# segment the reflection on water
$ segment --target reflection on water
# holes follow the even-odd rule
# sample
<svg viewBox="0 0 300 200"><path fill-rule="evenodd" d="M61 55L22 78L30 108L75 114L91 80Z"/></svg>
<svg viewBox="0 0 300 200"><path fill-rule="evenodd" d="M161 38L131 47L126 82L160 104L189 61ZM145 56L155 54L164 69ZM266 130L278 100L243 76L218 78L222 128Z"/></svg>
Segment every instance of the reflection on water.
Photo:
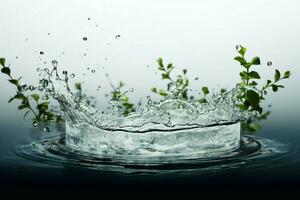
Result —
<svg viewBox="0 0 300 200"><path fill-rule="evenodd" d="M17 156L17 159L25 158L29 163L29 165L40 166L46 166L50 168L58 168L66 166L95 169L103 171L119 172L124 173L157 173L188 172L194 171L201 172L217 173L226 169L241 168L265 168L271 166L273 162L277 162L289 155L290 151L287 146L277 142L259 137L249 136L243 136L241 140L240 148L229 153L220 154L216 156L208 158L193 158L181 156L180 159L176 156L161 159L158 157L151 159L147 158L147 160L140 157L116 155L112 157L99 156L93 155L72 149L65 146L65 138L60 134L56 134L37 141L33 141L29 144L19 145L14 152Z"/></svg>

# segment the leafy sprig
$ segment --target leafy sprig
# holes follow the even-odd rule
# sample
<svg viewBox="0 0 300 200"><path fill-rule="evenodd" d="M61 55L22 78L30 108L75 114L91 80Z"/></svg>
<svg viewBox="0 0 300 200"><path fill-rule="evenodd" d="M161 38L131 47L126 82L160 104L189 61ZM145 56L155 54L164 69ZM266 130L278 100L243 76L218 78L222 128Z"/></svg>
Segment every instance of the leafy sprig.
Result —
<svg viewBox="0 0 300 200"><path fill-rule="evenodd" d="M111 101L113 102L117 102L118 104L118 108L122 110L122 114L125 116L126 116L130 113L135 111L136 110L134 104L129 101L129 97L126 95L129 91L128 90L124 91L123 88L124 90L125 83L122 81L120 81L117 87L116 87L112 85L113 89L113 90L111 93Z"/></svg>
<svg viewBox="0 0 300 200"><path fill-rule="evenodd" d="M22 110L26 111L24 115L24 119L30 112L33 116L33 120L35 121L42 122L47 122L55 120L58 121L62 120L62 118L51 111L50 110L49 105L50 101L42 101L39 94L33 91L36 89L34 86L29 86L29 87L25 84L21 83L21 81L22 77L16 78L12 77L10 67L6 65L6 61L5 58L0 58L0 63L2 67L1 72L9 77L8 81L16 87L16 94L11 98L10 98L8 102L10 103L15 100L20 100L20 105L18 106L18 110ZM42 87L44 89L48 86L44 83ZM31 92L28 92L29 88ZM35 106L32 104L35 103Z"/></svg>
<svg viewBox="0 0 300 200"><path fill-rule="evenodd" d="M279 88L284 88L284 86L279 83L283 80L289 78L291 74L290 71L285 71L283 77L278 69L275 69L274 80L272 81L268 79L266 83L261 87L257 82L258 79L261 79L261 77L257 71L253 67L261 64L260 58L256 56L249 61L246 60L245 56L247 49L240 45L236 47L239 55L233 59L237 60L244 69L241 73L240 71L241 84L240 82L242 93L237 97L243 102L239 105L242 110L258 111L259 115L253 119L242 124L242 128L246 131L250 132L254 132L262 128L258 122L263 119L266 119L269 114L270 116L270 111L264 112L261 104L265 99L265 95L267 95L269 89L272 88L273 92L277 92Z"/></svg>
<svg viewBox="0 0 300 200"><path fill-rule="evenodd" d="M174 65L171 63L167 64L167 66L164 65L162 57L157 60L158 65L158 69L161 73L162 79L168 81L167 85L167 89L158 89L154 86L151 90L152 92L158 94L163 97L167 97L170 96L183 99L188 100L189 98L188 94L189 80L186 75L187 73L187 69L183 69L181 74L176 76L176 78L172 77L171 76L172 71L175 69Z"/></svg>

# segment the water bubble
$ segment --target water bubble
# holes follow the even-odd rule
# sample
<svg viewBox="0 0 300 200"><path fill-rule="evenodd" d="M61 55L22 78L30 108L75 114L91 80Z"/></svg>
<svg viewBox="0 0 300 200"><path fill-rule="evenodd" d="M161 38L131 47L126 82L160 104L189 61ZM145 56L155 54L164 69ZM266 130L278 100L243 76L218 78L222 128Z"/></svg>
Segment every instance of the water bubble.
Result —
<svg viewBox="0 0 300 200"><path fill-rule="evenodd" d="M195 80L198 80L199 78L200 77L196 77Z"/></svg>
<svg viewBox="0 0 300 200"><path fill-rule="evenodd" d="M18 59L17 55L15 58Z"/></svg>
<svg viewBox="0 0 300 200"><path fill-rule="evenodd" d="M46 33L49 35L50 35L50 33Z"/></svg>
<svg viewBox="0 0 300 200"><path fill-rule="evenodd" d="M108 77L109 77L109 74L106 73L105 76Z"/></svg>
<svg viewBox="0 0 300 200"><path fill-rule="evenodd" d="M269 60L267 63L268 66L271 66L272 64L271 60L270 62Z"/></svg>
<svg viewBox="0 0 300 200"><path fill-rule="evenodd" d="M151 67L149 66L151 65L147 65L147 68Z"/></svg>
<svg viewBox="0 0 300 200"><path fill-rule="evenodd" d="M63 73L63 75L67 76L68 74L68 72L64 70L62 73Z"/></svg>
<svg viewBox="0 0 300 200"><path fill-rule="evenodd" d="M37 121L33 121L32 124L33 127L37 127L38 126L38 122Z"/></svg>
<svg viewBox="0 0 300 200"><path fill-rule="evenodd" d="M90 70L90 67L87 67L87 70Z"/></svg>
<svg viewBox="0 0 300 200"><path fill-rule="evenodd" d="M94 73L95 73L95 69L92 69L91 72Z"/></svg>
<svg viewBox="0 0 300 200"><path fill-rule="evenodd" d="M39 83L43 86L41 87L46 88L47 87L49 83L48 80L44 79L40 80Z"/></svg>
<svg viewBox="0 0 300 200"><path fill-rule="evenodd" d="M87 41L87 37L83 37L83 40L86 41Z"/></svg>
<svg viewBox="0 0 300 200"><path fill-rule="evenodd" d="M107 59L109 58L104 58L105 61L109 60Z"/></svg>
<svg viewBox="0 0 300 200"><path fill-rule="evenodd" d="M49 73L49 69L48 68L44 68L44 70L45 72Z"/></svg>
<svg viewBox="0 0 300 200"><path fill-rule="evenodd" d="M115 36L116 39L118 39L122 36L118 34L118 35Z"/></svg>
<svg viewBox="0 0 300 200"><path fill-rule="evenodd" d="M30 85L29 88L30 91L32 91L36 88L32 85Z"/></svg>
<svg viewBox="0 0 300 200"><path fill-rule="evenodd" d="M89 21L91 18L88 18Z"/></svg>
<svg viewBox="0 0 300 200"><path fill-rule="evenodd" d="M56 68L58 66L58 62L55 60L54 60L51 62L54 68Z"/></svg>
<svg viewBox="0 0 300 200"><path fill-rule="evenodd" d="M21 83L20 88L22 91L27 91L28 90L28 86L25 84Z"/></svg>
<svg viewBox="0 0 300 200"><path fill-rule="evenodd" d="M71 76L69 77L74 78L75 76L75 74L73 73L69 75Z"/></svg>
<svg viewBox="0 0 300 200"><path fill-rule="evenodd" d="M40 70L40 68L35 69L37 70L38 73Z"/></svg>
<svg viewBox="0 0 300 200"><path fill-rule="evenodd" d="M134 88L130 88L129 91L129 92L133 92L134 90Z"/></svg>
<svg viewBox="0 0 300 200"><path fill-rule="evenodd" d="M50 132L50 128L46 126L47 127L44 127L43 131L46 132Z"/></svg>
<svg viewBox="0 0 300 200"><path fill-rule="evenodd" d="M83 56L86 56L88 54L84 53Z"/></svg>
<svg viewBox="0 0 300 200"><path fill-rule="evenodd" d="M44 55L44 52L42 51L40 51L40 55Z"/></svg>

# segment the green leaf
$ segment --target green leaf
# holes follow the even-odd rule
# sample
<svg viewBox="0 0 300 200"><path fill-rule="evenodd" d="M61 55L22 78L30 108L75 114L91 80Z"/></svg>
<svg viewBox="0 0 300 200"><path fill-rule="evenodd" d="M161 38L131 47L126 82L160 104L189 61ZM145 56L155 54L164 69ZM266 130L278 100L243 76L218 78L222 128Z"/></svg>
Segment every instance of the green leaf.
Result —
<svg viewBox="0 0 300 200"><path fill-rule="evenodd" d="M32 94L31 96L37 103L39 99L40 98L38 94Z"/></svg>
<svg viewBox="0 0 300 200"><path fill-rule="evenodd" d="M4 67L5 67L5 58L0 58L0 65Z"/></svg>
<svg viewBox="0 0 300 200"><path fill-rule="evenodd" d="M29 108L28 104L20 104L22 105L18 106L18 109L21 110L27 108Z"/></svg>
<svg viewBox="0 0 300 200"><path fill-rule="evenodd" d="M260 74L259 76L258 72L254 71L251 71L249 74L250 78L255 79L260 79Z"/></svg>
<svg viewBox="0 0 300 200"><path fill-rule="evenodd" d="M245 54L247 49L244 47L240 45L240 50L238 50L238 53L242 56L244 57Z"/></svg>
<svg viewBox="0 0 300 200"><path fill-rule="evenodd" d="M209 94L209 90L208 87L202 87L202 91L204 94L205 95Z"/></svg>
<svg viewBox="0 0 300 200"><path fill-rule="evenodd" d="M82 90L81 83L75 83L75 89L80 90Z"/></svg>
<svg viewBox="0 0 300 200"><path fill-rule="evenodd" d="M9 82L17 86L19 84L19 80L15 79L10 79Z"/></svg>
<svg viewBox="0 0 300 200"><path fill-rule="evenodd" d="M207 100L204 98L202 98L197 101L200 103L207 103Z"/></svg>
<svg viewBox="0 0 300 200"><path fill-rule="evenodd" d="M164 70L163 59L162 58L158 58L157 60L159 67L158 69L164 71L165 69Z"/></svg>
<svg viewBox="0 0 300 200"><path fill-rule="evenodd" d="M272 85L272 90L275 92L279 91L278 90L278 86L276 85Z"/></svg>
<svg viewBox="0 0 300 200"><path fill-rule="evenodd" d="M223 88L221 88L220 93L222 94L226 92L227 90Z"/></svg>
<svg viewBox="0 0 300 200"><path fill-rule="evenodd" d="M162 79L169 79L169 77L170 79L169 74L162 74Z"/></svg>
<svg viewBox="0 0 300 200"><path fill-rule="evenodd" d="M268 119L266 118L272 113L269 111L266 112L261 114L259 117L260 120L264 119Z"/></svg>
<svg viewBox="0 0 300 200"><path fill-rule="evenodd" d="M253 65L260 65L261 63L260 62L260 58L258 57L254 57L251 61L250 63Z"/></svg>
<svg viewBox="0 0 300 200"><path fill-rule="evenodd" d="M267 80L267 85L271 84L272 81L271 80Z"/></svg>
<svg viewBox="0 0 300 200"><path fill-rule="evenodd" d="M286 71L284 74L284 78L289 78L291 74L291 72L290 71Z"/></svg>
<svg viewBox="0 0 300 200"><path fill-rule="evenodd" d="M253 81L248 85L254 86L258 85L257 82Z"/></svg>
<svg viewBox="0 0 300 200"><path fill-rule="evenodd" d="M250 103L251 106L254 107L258 106L260 98L258 93L253 90L247 90L246 93L246 98Z"/></svg>
<svg viewBox="0 0 300 200"><path fill-rule="evenodd" d="M154 93L157 93L157 88L153 87L152 89L151 87L151 91Z"/></svg>
<svg viewBox="0 0 300 200"><path fill-rule="evenodd" d="M167 92L161 89L160 91L159 89L159 94L162 96L168 96Z"/></svg>
<svg viewBox="0 0 300 200"><path fill-rule="evenodd" d="M240 56L236 56L234 59L240 63L242 65L244 65L248 62L245 60L246 59Z"/></svg>
<svg viewBox="0 0 300 200"><path fill-rule="evenodd" d="M173 64L171 63L170 62L167 66L167 68L168 70L173 69Z"/></svg>
<svg viewBox="0 0 300 200"><path fill-rule="evenodd" d="M279 80L281 76L280 71L276 69L275 72L275 77L274 75L275 82L279 81Z"/></svg>
<svg viewBox="0 0 300 200"><path fill-rule="evenodd" d="M242 71L241 73L240 71L240 76L243 80L244 79L248 78L248 73L246 71Z"/></svg>
<svg viewBox="0 0 300 200"><path fill-rule="evenodd" d="M1 72L8 75L9 77L11 72L10 70L11 69L7 67L3 67L1 70Z"/></svg>

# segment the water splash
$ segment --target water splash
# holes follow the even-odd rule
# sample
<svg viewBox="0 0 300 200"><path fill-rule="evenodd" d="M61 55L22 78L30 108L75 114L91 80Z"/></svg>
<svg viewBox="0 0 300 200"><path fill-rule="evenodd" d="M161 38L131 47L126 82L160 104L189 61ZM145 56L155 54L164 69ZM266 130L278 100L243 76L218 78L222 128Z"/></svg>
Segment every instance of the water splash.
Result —
<svg viewBox="0 0 300 200"><path fill-rule="evenodd" d="M68 84L69 76L67 71L63 71L61 76L58 71L58 65L57 61L52 61L53 70L42 70L45 74L44 78L40 81L47 96L51 95L51 97L58 101L62 112L66 121L66 144L74 149L86 152L104 155L126 154L147 157L155 157L159 155L189 154L199 157L205 155L208 151L217 153L218 152L231 151L239 147L240 139L240 126L239 121L250 118L256 114L255 112L241 111L237 105L241 103L237 96L242 92L239 86L221 94L215 94L208 98L207 103L200 103L195 101L182 99L172 95L156 102L148 98L148 102L145 106L141 106L134 112L124 116L121 106L123 102L116 100L110 101L111 109L107 111L101 110L97 110L83 101L82 94L72 92ZM133 89L124 92L132 92Z"/></svg>

